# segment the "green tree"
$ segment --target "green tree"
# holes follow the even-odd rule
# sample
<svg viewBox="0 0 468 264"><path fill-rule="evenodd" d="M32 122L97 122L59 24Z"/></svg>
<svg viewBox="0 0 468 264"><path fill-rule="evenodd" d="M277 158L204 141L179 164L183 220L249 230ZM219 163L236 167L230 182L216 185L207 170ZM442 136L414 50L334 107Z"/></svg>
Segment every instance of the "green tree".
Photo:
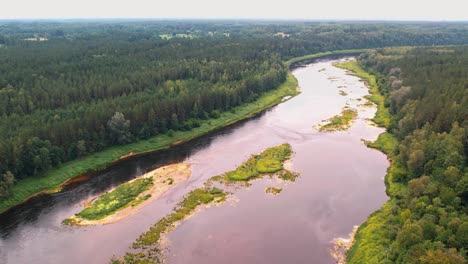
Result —
<svg viewBox="0 0 468 264"><path fill-rule="evenodd" d="M107 125L109 131L109 135L112 143L123 144L131 142L130 123L130 121L125 119L125 118L123 114L119 112L115 112L114 114L108 122Z"/></svg>
<svg viewBox="0 0 468 264"><path fill-rule="evenodd" d="M11 190L14 184L15 180L14 174L9 171L5 172L0 179L0 197L7 197L11 194Z"/></svg>

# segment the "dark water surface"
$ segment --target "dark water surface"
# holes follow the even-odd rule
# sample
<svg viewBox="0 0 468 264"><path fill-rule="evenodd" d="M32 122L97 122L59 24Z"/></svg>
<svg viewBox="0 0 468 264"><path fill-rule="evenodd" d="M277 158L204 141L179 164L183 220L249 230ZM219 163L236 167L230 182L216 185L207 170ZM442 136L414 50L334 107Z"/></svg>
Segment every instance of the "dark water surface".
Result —
<svg viewBox="0 0 468 264"><path fill-rule="evenodd" d="M332 66L333 61L324 60L292 71L299 81L302 93L257 117L167 151L148 155L123 162L93 177L85 183L69 187L67 191L57 194L40 196L0 217L0 263L106 263L114 255L121 256L137 237L170 211L187 191L200 186L209 178L235 168L251 155L269 147L288 142L293 147L292 169L302 174L295 183L280 183L270 179L257 181L249 188L235 192L236 201L205 209L184 222L169 234L167 263L335 263L328 252L333 239L346 236L357 225L363 222L369 214L379 208L387 199L383 180L388 163L385 156L379 152L365 147L361 139L373 140L384 130L370 125L367 119L373 116L376 109L357 105L365 102L356 100L367 94L367 88L357 77L346 75L345 71ZM83 201L116 185L163 165L183 161L192 163L192 177L167 193L160 199L143 208L131 217L110 225L71 228L61 226L61 221L71 215L80 211ZM340 113L345 104L359 110L359 117L348 131L327 133L318 132L314 127L323 120ZM265 193L265 188L270 186L284 188L278 197ZM338 95L340 89L346 92L347 96Z"/></svg>

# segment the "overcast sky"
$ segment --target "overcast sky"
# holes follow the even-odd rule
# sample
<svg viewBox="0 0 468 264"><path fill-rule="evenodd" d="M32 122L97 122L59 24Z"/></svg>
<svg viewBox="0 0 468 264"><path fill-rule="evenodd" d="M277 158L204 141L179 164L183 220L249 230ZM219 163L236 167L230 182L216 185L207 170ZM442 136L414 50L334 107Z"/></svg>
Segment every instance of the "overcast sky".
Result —
<svg viewBox="0 0 468 264"><path fill-rule="evenodd" d="M252 18L275 19L322 19L359 20L363 19L384 20L468 20L468 0L353 0L252 0L117 0L1 0L0 11L0 18L136 18Z"/></svg>

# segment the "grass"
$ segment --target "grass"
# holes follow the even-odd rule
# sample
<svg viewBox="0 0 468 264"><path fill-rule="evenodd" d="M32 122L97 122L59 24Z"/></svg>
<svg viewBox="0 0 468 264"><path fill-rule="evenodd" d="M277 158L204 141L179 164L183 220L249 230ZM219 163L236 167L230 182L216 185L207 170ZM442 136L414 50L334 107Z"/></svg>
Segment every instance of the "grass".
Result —
<svg viewBox="0 0 468 264"><path fill-rule="evenodd" d="M101 196L89 206L76 215L82 219L93 220L101 219L118 211L130 205L135 206L152 196L146 195L142 197L137 197L143 192L149 189L153 184L153 178L140 178L130 182L124 183L120 185L112 191Z"/></svg>
<svg viewBox="0 0 468 264"><path fill-rule="evenodd" d="M130 206L135 207L133 206L138 206L140 204L144 201L150 198L151 196L151 194L147 194L141 197L136 198L135 200L130 203Z"/></svg>
<svg viewBox="0 0 468 264"><path fill-rule="evenodd" d="M377 211L370 215L366 222L361 225L357 231L353 245L347 252L347 259L346 263L350 264L373 263L386 263L385 261L388 249L385 245L390 245L392 241L388 241L387 237L387 233L392 231L387 227L391 226L388 224L392 216L392 210L394 201L390 200L383 205L380 210Z"/></svg>
<svg viewBox="0 0 468 264"><path fill-rule="evenodd" d="M4 212L14 206L25 201L30 197L39 193L49 193L60 191L61 184L67 180L86 173L103 169L117 161L123 156L132 153L135 155L156 151L167 148L177 142L185 142L239 121L253 116L264 110L269 108L281 102L285 96L293 96L298 94L297 87L297 81L293 75L289 73L285 82L276 89L262 94L256 101L236 107L234 111L223 112L219 118L206 120L202 121L200 127L187 131L177 131L173 133L172 137L168 135L159 135L148 139L125 145L111 147L83 158L65 163L41 175L18 181L14 186L12 191L13 195L7 199L0 199L0 213Z"/></svg>
<svg viewBox="0 0 468 264"><path fill-rule="evenodd" d="M339 93L341 96L347 96L348 94L342 90L340 90Z"/></svg>
<svg viewBox="0 0 468 264"><path fill-rule="evenodd" d="M329 119L329 123L323 125L318 129L321 131L328 131L345 130L349 127L351 123L358 115L357 111L354 109L349 109L345 108L347 109L343 109L341 115L337 116L339 115L333 117Z"/></svg>
<svg viewBox="0 0 468 264"><path fill-rule="evenodd" d="M148 232L142 234L133 245L133 248L143 248L147 246L155 244L159 241L161 234L165 232L170 230L174 225L176 223L184 219L192 213L198 206L211 203L216 200L222 200L227 195L221 189L217 188L207 189L209 188L199 188L194 190L187 194L174 211L173 213L157 222Z"/></svg>
<svg viewBox="0 0 468 264"><path fill-rule="evenodd" d="M366 142L368 147L377 149L388 155L391 164L387 171L385 179L386 189L387 194L391 197L379 210L371 214L367 220L359 227L356 234L354 243L347 253L347 264L370 263L386 263L388 248L384 245L390 245L392 241L388 241L389 233L393 231L388 228L391 226L390 222L393 218L393 214L392 210L396 201L395 197L406 191L406 187L393 181L395 174L401 168L394 159L398 146L398 140L391 134L386 132L379 135L378 139L374 142Z"/></svg>
<svg viewBox="0 0 468 264"><path fill-rule="evenodd" d="M294 182L300 175L299 173L293 172L284 169L280 171L277 174L278 177L283 180L288 181Z"/></svg>
<svg viewBox="0 0 468 264"><path fill-rule="evenodd" d="M267 174L274 173L283 170L283 162L290 158L291 154L291 146L288 144L282 144L282 145L270 148L267 149L258 155L254 155L245 162L239 166L236 170L225 173L222 178L228 181L247 181L254 178Z"/></svg>
<svg viewBox="0 0 468 264"><path fill-rule="evenodd" d="M388 127L391 120L391 116L389 110L385 107L384 102L384 96L379 92L378 87L375 76L367 72L359 65L358 61L354 60L340 63L336 63L335 66L344 69L349 70L354 75L364 80L368 84L369 88L370 95L364 97L377 105L377 111L374 118L372 120L373 122L382 127Z"/></svg>
<svg viewBox="0 0 468 264"><path fill-rule="evenodd" d="M277 195L281 193L282 189L283 188L269 187L265 189L265 193L274 194L272 195Z"/></svg>
<svg viewBox="0 0 468 264"><path fill-rule="evenodd" d="M398 140L391 133L385 132L379 135L376 141L372 142L367 142L367 146L372 148L377 149L390 156L394 155L398 147Z"/></svg>
<svg viewBox="0 0 468 264"><path fill-rule="evenodd" d="M215 202L220 202L224 201L227 194L222 190L216 187L212 188L203 187L194 190L187 194L170 215L161 219L148 231L142 234L133 245L133 249L144 249L148 251L134 254L132 253L127 253L122 260L114 259L113 258L112 263L161 263L160 257L158 253L161 251L158 247L158 243L161 239L161 235L170 231L181 221L185 219L195 211L197 207Z"/></svg>

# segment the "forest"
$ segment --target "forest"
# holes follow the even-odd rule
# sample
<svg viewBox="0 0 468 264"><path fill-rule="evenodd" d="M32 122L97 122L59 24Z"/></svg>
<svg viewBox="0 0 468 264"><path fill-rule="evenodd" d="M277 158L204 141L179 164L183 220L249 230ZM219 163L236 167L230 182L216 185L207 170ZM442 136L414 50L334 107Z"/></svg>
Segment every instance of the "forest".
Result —
<svg viewBox="0 0 468 264"><path fill-rule="evenodd" d="M218 117L220 113L231 110L236 106L255 101L261 94L275 89L287 79L288 67L283 61L308 54L333 50L395 46L408 46L459 45L468 43L468 23L463 23L331 22L217 21L65 20L61 21L0 21L0 201L12 195L12 185L24 179L45 175L49 170L62 164L114 146L125 144L163 134L171 135L175 131L188 131L200 125L202 120ZM418 102L403 104L407 88L403 88L389 98L390 107L401 122L391 124L400 138L411 135L413 130L434 129L434 133L456 133L463 128L463 101L453 105L452 99L460 100L467 92L450 93L447 98L427 99L431 108L426 109ZM415 179L424 172L422 163L428 156L418 160L420 143L414 143L414 147L401 152L417 160L411 162ZM457 82L462 82L466 72L453 66L447 75L454 74L459 77ZM432 62L416 61L431 66L453 53L442 53ZM451 171L458 175L464 170L462 165L453 165ZM414 91L414 87L410 94L417 97L427 93L425 89ZM384 71L387 66L381 62L375 62L374 68ZM415 112L411 118L402 116L403 110ZM410 142L424 140L415 136L404 140ZM415 80L407 78L408 86L416 87ZM433 161L431 166L435 168L441 161ZM434 123L425 129L428 119ZM435 72L441 69L434 67L429 69ZM453 116L451 110L459 112ZM420 137L430 133L426 131Z"/></svg>
<svg viewBox="0 0 468 264"><path fill-rule="evenodd" d="M396 48L378 49L359 56L359 64L369 72L376 76L380 92L385 96L385 103L391 114L391 121L387 128L388 133L382 134L372 146L381 149L389 155L392 164L386 177L387 191L391 199L365 223L361 227L356 236L356 243L348 253L348 263L465 263L468 258L468 168L467 164L468 150L468 46L452 47Z"/></svg>

